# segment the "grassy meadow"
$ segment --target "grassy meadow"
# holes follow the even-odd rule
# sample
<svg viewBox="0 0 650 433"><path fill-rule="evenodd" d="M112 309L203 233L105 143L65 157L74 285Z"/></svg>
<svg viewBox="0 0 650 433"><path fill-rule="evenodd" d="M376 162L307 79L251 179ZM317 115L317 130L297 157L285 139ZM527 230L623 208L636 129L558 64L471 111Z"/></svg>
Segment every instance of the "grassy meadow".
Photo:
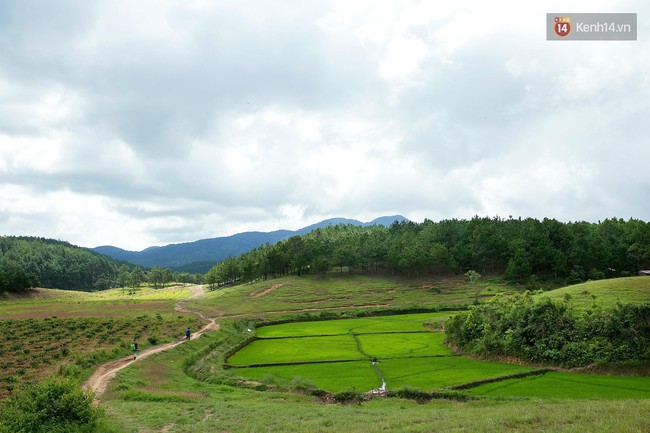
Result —
<svg viewBox="0 0 650 433"><path fill-rule="evenodd" d="M261 282L217 289L202 299L189 302L187 307L196 309L211 317L219 317L276 315L304 312L321 312L373 308L377 309L398 308L430 308L468 305L474 302L477 292L480 299L486 299L498 293L506 293L517 291L517 287L509 286L499 279L486 279L476 288L466 284L464 276L443 278L411 279L382 275L337 274L333 273L323 277L317 275L289 276Z"/></svg>
<svg viewBox="0 0 650 433"><path fill-rule="evenodd" d="M618 301L624 304L637 304L650 303L650 278L645 276L620 278L593 281L561 288L545 293L546 296L558 299L568 299L570 305L583 309L596 307L607 308L615 306Z"/></svg>
<svg viewBox="0 0 650 433"><path fill-rule="evenodd" d="M160 289L145 287L133 290L129 289L112 289L104 291L90 292L71 291L51 289L32 289L24 294L0 294L0 318L5 320L12 319L38 318L89 317L110 317L139 316L147 314L173 314L176 303L187 298L192 294L188 287L178 285Z"/></svg>

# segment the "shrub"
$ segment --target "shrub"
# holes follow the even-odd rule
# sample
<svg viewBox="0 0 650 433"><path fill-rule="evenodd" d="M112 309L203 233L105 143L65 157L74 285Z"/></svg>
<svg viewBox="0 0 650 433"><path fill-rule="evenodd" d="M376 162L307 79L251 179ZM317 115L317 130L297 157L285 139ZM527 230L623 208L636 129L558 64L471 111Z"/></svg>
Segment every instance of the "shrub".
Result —
<svg viewBox="0 0 650 433"><path fill-rule="evenodd" d="M30 385L15 394L0 407L0 433L90 433L95 431L101 416L101 410L92 406L92 395L80 390L75 383L67 380L62 381L50 379L44 382Z"/></svg>
<svg viewBox="0 0 650 433"><path fill-rule="evenodd" d="M75 378L80 376L82 372L82 370L78 365L72 364L64 364L59 367L59 375L66 378Z"/></svg>

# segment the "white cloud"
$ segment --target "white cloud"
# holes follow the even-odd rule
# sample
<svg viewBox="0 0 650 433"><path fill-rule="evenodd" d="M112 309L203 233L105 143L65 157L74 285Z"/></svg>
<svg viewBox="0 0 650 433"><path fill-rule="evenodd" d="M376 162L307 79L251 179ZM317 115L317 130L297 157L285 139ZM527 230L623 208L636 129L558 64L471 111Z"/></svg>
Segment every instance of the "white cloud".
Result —
<svg viewBox="0 0 650 433"><path fill-rule="evenodd" d="M10 173L27 169L32 170L46 174L56 171L58 165L62 163L61 156L61 138L44 136L40 137L16 137L8 135L0 134L0 172Z"/></svg>

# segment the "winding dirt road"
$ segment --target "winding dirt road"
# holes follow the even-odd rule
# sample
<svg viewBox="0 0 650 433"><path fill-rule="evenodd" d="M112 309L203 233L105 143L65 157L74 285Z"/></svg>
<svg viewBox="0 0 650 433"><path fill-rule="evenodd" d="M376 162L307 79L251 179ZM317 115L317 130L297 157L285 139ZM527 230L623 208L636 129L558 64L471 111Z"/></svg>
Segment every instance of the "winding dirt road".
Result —
<svg viewBox="0 0 650 433"><path fill-rule="evenodd" d="M90 378L83 383L82 388L93 391L95 396L95 402L98 402L99 397L105 392L109 381L122 369L151 355L165 351L184 343L186 339L181 339L177 341L153 347L144 351L135 359L130 355L116 360L110 361L99 366ZM215 319L208 318L199 312L187 309L184 304L189 300L195 299L204 295L205 291L204 286L191 286L192 295L188 298L177 303L175 310L179 312L195 314L208 323L198 331L193 334L193 338L199 337L206 332L219 329L219 325L215 321Z"/></svg>

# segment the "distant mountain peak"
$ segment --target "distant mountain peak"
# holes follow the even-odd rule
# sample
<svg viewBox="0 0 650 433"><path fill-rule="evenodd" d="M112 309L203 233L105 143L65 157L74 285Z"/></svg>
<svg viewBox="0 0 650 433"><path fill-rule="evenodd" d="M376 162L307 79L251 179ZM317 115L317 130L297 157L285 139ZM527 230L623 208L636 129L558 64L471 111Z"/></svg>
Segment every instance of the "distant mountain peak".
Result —
<svg viewBox="0 0 650 433"><path fill-rule="evenodd" d="M385 216L377 218L369 223L365 223L364 226L380 225L389 226L394 222L400 222L409 221L408 219L401 215L394 215L392 216Z"/></svg>

